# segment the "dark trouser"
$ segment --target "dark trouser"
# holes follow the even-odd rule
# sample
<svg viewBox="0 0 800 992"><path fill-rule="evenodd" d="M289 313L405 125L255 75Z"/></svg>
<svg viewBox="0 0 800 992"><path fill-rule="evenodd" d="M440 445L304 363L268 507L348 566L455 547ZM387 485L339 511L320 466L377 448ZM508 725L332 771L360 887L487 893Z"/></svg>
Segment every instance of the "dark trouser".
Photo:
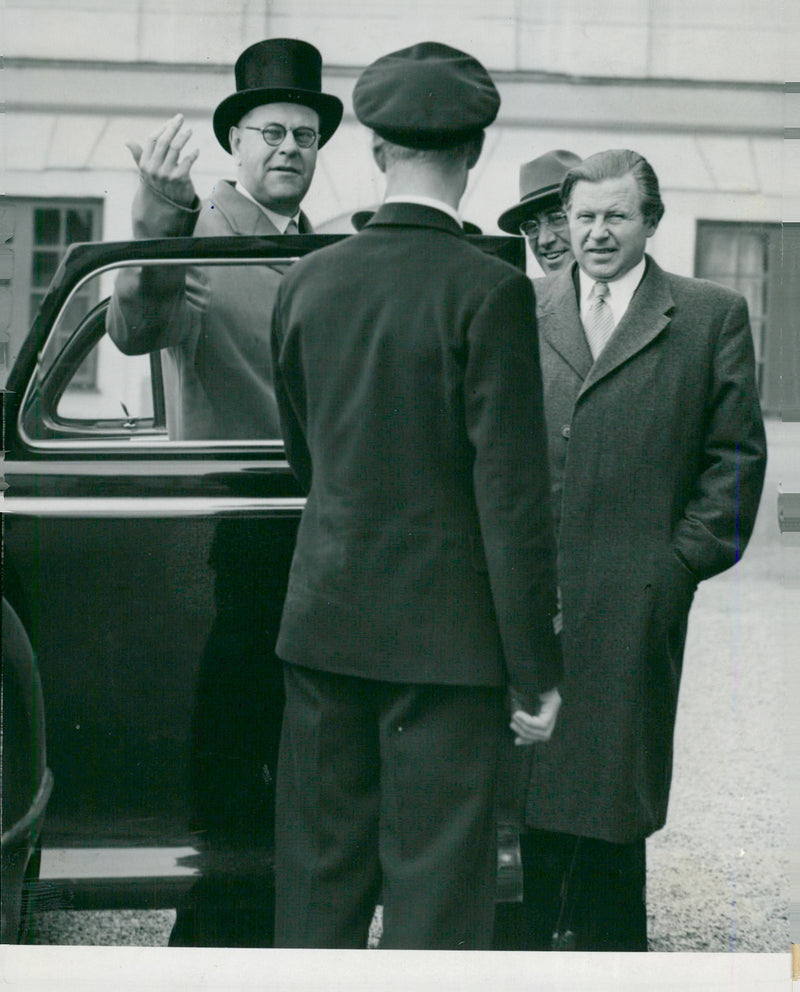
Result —
<svg viewBox="0 0 800 992"><path fill-rule="evenodd" d="M647 924L645 894L646 860L644 839L626 844L616 844L590 838L539 830L528 830L521 834L523 873L523 902L498 904L495 923L494 949L501 950L647 951Z"/></svg>
<svg viewBox="0 0 800 992"><path fill-rule="evenodd" d="M277 780L276 863L276 945L286 947L365 948L375 905L383 897L383 929L381 947L411 949L488 949L491 945L496 869L495 796L498 741L506 726L503 690L493 688L389 683L321 672L293 665L285 665L286 701Z"/></svg>

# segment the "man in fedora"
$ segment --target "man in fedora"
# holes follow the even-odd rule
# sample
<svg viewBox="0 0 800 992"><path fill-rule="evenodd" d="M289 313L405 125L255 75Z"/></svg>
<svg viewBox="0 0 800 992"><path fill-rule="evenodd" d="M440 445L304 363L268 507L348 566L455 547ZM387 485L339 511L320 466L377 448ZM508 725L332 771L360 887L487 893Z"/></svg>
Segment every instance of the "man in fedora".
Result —
<svg viewBox="0 0 800 992"><path fill-rule="evenodd" d="M580 158L570 151L552 150L521 166L519 178L520 202L506 210L498 219L498 226L507 233L524 235L545 276L569 266L574 257L571 246L567 216L561 203L560 186L568 170L581 162Z"/></svg>
<svg viewBox="0 0 800 992"><path fill-rule="evenodd" d="M213 129L219 143L232 157L237 178L217 181L207 202L199 202L190 173L199 151L182 154L192 134L179 113L152 134L144 146L129 143L141 179L133 204L133 233L136 238L243 235L271 236L311 232L311 225L299 208L313 178L318 151L334 133L342 117L342 101L321 91L321 55L314 46L299 40L278 38L258 42L242 52L235 65L236 92L224 99L213 113ZM108 333L125 354L141 354L163 349L168 430L171 440L277 438L279 431L265 329L280 275L265 266L236 267L193 267L186 276L180 267L126 268L119 273L107 320Z"/></svg>
<svg viewBox="0 0 800 992"><path fill-rule="evenodd" d="M276 797L276 944L293 947L364 948L375 903L383 895L383 948L488 949L491 941L496 877L495 793L499 742L509 732L506 692L513 685L512 727L521 744L549 738L559 706L560 650L555 630L556 588L547 460L532 286L523 273L467 243L457 208L501 99L490 76L476 59L446 45L427 42L384 56L364 70L353 91L355 116L373 131L373 155L388 184L385 202L357 235L301 259L283 279L273 312L273 362L287 457L309 496L300 525L276 651L285 663L286 700Z"/></svg>

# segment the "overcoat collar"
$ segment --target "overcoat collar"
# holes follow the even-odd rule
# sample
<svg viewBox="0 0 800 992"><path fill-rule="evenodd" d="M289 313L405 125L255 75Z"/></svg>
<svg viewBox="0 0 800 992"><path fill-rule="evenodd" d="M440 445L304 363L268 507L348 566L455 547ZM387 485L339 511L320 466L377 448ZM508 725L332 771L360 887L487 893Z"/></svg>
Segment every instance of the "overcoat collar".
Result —
<svg viewBox="0 0 800 992"><path fill-rule="evenodd" d="M668 281L663 271L650 256L646 256L647 266L645 274L616 330L597 360L593 363L581 321L574 278L575 264L568 270L553 278L540 308L540 332L584 380L581 395L653 341L669 323L674 304Z"/></svg>
<svg viewBox="0 0 800 992"><path fill-rule="evenodd" d="M210 200L211 206L222 213L235 234L247 236L282 236L280 232L258 205L240 194L230 180L222 180L215 183ZM313 233L309 221L301 211L298 225L300 233Z"/></svg>
<svg viewBox="0 0 800 992"><path fill-rule="evenodd" d="M583 381L587 377L592 364L592 358L580 317L575 280L575 263L570 267L555 275L536 280L537 312L539 332Z"/></svg>
<svg viewBox="0 0 800 992"><path fill-rule="evenodd" d="M421 227L437 229L459 236L464 236L463 230L454 219L442 211L420 204L397 202L383 204L365 226L367 228L378 226L386 226Z"/></svg>

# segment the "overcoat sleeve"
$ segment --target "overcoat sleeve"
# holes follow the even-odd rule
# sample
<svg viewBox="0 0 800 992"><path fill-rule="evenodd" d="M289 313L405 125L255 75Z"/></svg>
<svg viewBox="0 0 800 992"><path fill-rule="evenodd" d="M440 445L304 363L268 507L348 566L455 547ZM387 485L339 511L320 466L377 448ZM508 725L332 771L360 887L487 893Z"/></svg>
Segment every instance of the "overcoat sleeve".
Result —
<svg viewBox="0 0 800 992"><path fill-rule="evenodd" d="M106 320L107 333L122 352L129 355L144 354L181 343L194 332L197 319L207 303L207 288L200 270L176 266L150 266L141 268L128 267L121 269L117 277ZM138 239L192 236L200 213L199 201L191 208L186 208L164 197L140 179L132 210L134 237Z"/></svg>
<svg viewBox="0 0 800 992"><path fill-rule="evenodd" d="M714 575L738 562L752 532L761 495L766 463L766 439L756 383L754 350L746 303L742 297L735 297L721 320L709 375L710 380L704 432L703 459L695 488L682 519L674 531L674 550L698 581Z"/></svg>
<svg viewBox="0 0 800 992"><path fill-rule="evenodd" d="M465 408L467 432L474 447L474 487L492 594L510 682L521 693L529 697L558 685L562 674L560 644L553 627L557 609L555 545L552 524L546 438L533 289L529 279L515 273L500 282L482 303L468 327L465 381Z"/></svg>
<svg viewBox="0 0 800 992"><path fill-rule="evenodd" d="M271 318L271 350L275 392L287 459L304 492L309 493L312 476L312 462L306 439L305 387L302 377L296 373L303 368L298 354L299 338L288 333L284 323L281 288L279 288ZM287 381L287 367L296 371L291 382Z"/></svg>

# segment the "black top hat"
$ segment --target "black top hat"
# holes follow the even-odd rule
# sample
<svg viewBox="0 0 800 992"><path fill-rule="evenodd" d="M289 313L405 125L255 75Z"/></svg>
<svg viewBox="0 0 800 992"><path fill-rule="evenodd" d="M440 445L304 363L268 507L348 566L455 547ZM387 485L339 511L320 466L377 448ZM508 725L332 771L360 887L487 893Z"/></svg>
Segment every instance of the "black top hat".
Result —
<svg viewBox="0 0 800 992"><path fill-rule="evenodd" d="M500 216L497 223L501 230L514 234L519 234L520 223L530 219L545 206L546 201L560 202L560 188L563 180L569 170L582 162L578 155L566 150L554 150L522 165L519 176L520 202L507 210Z"/></svg>
<svg viewBox="0 0 800 992"><path fill-rule="evenodd" d="M213 129L218 140L224 149L230 153L229 134L230 127L237 124L250 109L267 103L282 102L298 103L317 111L320 119L319 147L323 146L336 130L342 118L343 106L339 98L321 92L322 59L319 51L311 44L295 39L276 38L255 43L242 52L234 65L236 92L222 101L215 110L213 117Z"/></svg>

